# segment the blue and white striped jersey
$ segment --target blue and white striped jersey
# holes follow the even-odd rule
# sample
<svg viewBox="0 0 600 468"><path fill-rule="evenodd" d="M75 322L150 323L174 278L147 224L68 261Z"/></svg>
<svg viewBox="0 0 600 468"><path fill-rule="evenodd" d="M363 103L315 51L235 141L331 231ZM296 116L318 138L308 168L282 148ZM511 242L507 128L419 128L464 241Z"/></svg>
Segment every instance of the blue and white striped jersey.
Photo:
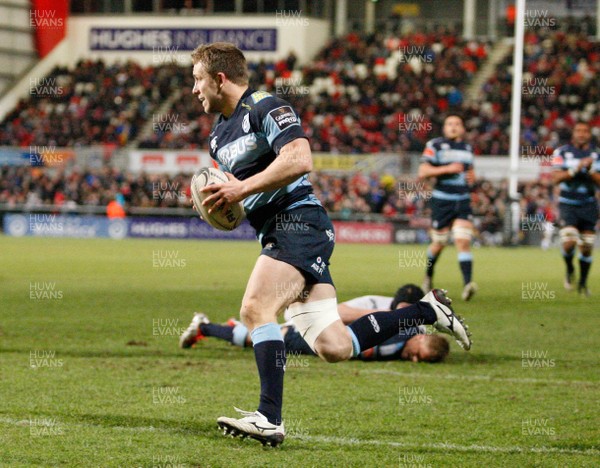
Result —
<svg viewBox="0 0 600 468"><path fill-rule="evenodd" d="M210 154L222 171L229 172L239 179L244 180L266 169L275 159L284 145L298 138L307 138L302 128L300 119L289 103L266 92L248 89L242 96L232 115L228 119L221 115L214 126L209 138ZM318 199L314 196L312 186L305 174L286 186L273 191L257 193L249 196L243 202L247 217L259 236L262 229L268 221L281 211L303 205L321 205Z"/></svg>
<svg viewBox="0 0 600 468"><path fill-rule="evenodd" d="M442 137L438 137L427 142L421 160L434 166L442 166L457 162L464 164L464 171L460 173L444 175L438 176L434 189L432 193L432 197L444 200L464 200L470 198L470 188L466 180L466 176L465 172L473 167L474 156L471 145L462 141L455 141Z"/></svg>
<svg viewBox="0 0 600 468"><path fill-rule="evenodd" d="M562 181L559 185L560 191L559 202L574 205L582 205L587 203L594 202L595 198L596 185L590 176L588 170L584 168L570 180ZM556 170L566 170L573 169L577 170L581 159L591 157L594 161L592 167L595 171L600 171L600 149L590 145L587 149L581 149L576 147L571 144L567 144L556 149L553 154L552 168Z"/></svg>

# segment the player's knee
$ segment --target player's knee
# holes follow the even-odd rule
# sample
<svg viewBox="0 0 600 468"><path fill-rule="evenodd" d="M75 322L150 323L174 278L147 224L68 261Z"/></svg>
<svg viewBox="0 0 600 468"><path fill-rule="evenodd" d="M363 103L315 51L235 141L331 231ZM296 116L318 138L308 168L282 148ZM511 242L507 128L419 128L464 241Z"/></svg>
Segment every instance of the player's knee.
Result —
<svg viewBox="0 0 600 468"><path fill-rule="evenodd" d="M321 358L329 363L333 363L347 360L351 356L352 350L352 344L351 339L344 340L341 336L334 340L324 340L316 343L316 351Z"/></svg>
<svg viewBox="0 0 600 468"><path fill-rule="evenodd" d="M437 244L438 245L442 248L447 244L449 237L449 232L448 230L442 231L435 229L431 229L430 232L430 237L433 244Z"/></svg>
<svg viewBox="0 0 600 468"><path fill-rule="evenodd" d="M452 231L453 237L457 245L466 246L470 244L473 237L473 227L462 226L453 226Z"/></svg>
<svg viewBox="0 0 600 468"><path fill-rule="evenodd" d="M343 325L340 319L337 307L337 302L335 298L329 298L327 299L305 303L295 303L289 306L288 310L296 328L310 347L315 352L328 362L336 362L343 359L337 356L341 353L340 349L346 337L349 342L350 348L352 344L349 336L345 337L336 327L341 327L341 331L344 331ZM345 359L349 357L351 350L349 349Z"/></svg>
<svg viewBox="0 0 600 468"><path fill-rule="evenodd" d="M587 256L591 255L594 246L595 240L595 233L582 233L581 236L581 241L580 250L583 255Z"/></svg>
<svg viewBox="0 0 600 468"><path fill-rule="evenodd" d="M561 243L565 249L570 250L578 243L579 239L579 232L577 228L570 226L559 229L559 237Z"/></svg>
<svg viewBox="0 0 600 468"><path fill-rule="evenodd" d="M263 311L260 304L258 300L254 298L245 298L242 303L240 311L240 318L243 324L247 326L249 329L253 329L256 325L261 323L263 321L262 315Z"/></svg>

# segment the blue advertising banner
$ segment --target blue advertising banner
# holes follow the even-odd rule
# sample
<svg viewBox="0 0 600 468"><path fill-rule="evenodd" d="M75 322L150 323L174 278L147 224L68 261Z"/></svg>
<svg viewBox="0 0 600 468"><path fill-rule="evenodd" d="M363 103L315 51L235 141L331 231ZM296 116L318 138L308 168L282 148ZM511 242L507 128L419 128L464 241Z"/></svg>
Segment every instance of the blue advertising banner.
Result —
<svg viewBox="0 0 600 468"><path fill-rule="evenodd" d="M90 238L105 237L116 239L121 239L127 236L128 220L118 219L109 220L108 218L100 216L84 216L30 213L26 214L8 214L4 216L4 230L7 235L19 237L26 236Z"/></svg>
<svg viewBox="0 0 600 468"><path fill-rule="evenodd" d="M197 217L186 218L180 217L132 217L124 219L109 219L103 216L86 216L33 213L24 213L20 214L5 214L4 219L4 234L17 237L28 236L94 238L100 237L116 239L131 238L163 239L234 240L256 240L255 231L245 219L234 231L222 231L215 229ZM427 230L406 226L395 226L391 223L367 223L335 221L336 243L374 243L385 244L394 243L403 244L424 243L428 242Z"/></svg>
<svg viewBox="0 0 600 468"><path fill-rule="evenodd" d="M22 149L16 148L10 148L4 147L0 149L0 165L16 166L20 166L33 165L30 159L30 152Z"/></svg>
<svg viewBox="0 0 600 468"><path fill-rule="evenodd" d="M277 50L277 28L204 28L194 29L172 28L91 28L89 35L89 47L91 51L143 51L162 52L193 51L198 45L220 41L233 43L243 51L266 51L273 52Z"/></svg>
<svg viewBox="0 0 600 468"><path fill-rule="evenodd" d="M140 218L130 218L129 223L129 237L142 238L202 239L223 239L246 240L256 240L254 231L250 225L245 221L239 227L232 231L220 231L213 228L209 225L198 218L185 218L144 217Z"/></svg>
<svg viewBox="0 0 600 468"><path fill-rule="evenodd" d="M220 239L243 240L257 240L253 229L246 220L233 231L218 231L198 218L162 217L136 217L124 219L109 219L103 216L85 216L30 213L26 214L5 214L4 219L4 231L7 235L19 237L26 236L61 237L76 237L83 238L106 237L116 239L121 239L126 237L141 238L174 239Z"/></svg>
<svg viewBox="0 0 600 468"><path fill-rule="evenodd" d="M183 239L189 238L189 218L175 218L157 217L155 218L143 217L130 218L128 233L128 237L141 238L160 238Z"/></svg>

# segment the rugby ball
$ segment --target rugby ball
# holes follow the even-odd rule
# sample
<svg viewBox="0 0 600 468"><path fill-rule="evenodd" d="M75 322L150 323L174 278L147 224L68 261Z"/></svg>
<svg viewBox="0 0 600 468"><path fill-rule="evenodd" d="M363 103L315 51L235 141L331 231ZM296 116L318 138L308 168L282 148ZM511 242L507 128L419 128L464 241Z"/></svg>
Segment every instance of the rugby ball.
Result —
<svg viewBox="0 0 600 468"><path fill-rule="evenodd" d="M198 212L207 223L216 229L224 231L230 231L238 227L244 218L244 210L241 202L229 206L226 212L223 212L221 207L212 213L208 213L210 206L202 206L203 200L212 194L209 192L200 192L201 188L217 183L224 183L229 180L223 171L210 167L206 167L200 169L193 175L190 188L192 198L195 206Z"/></svg>

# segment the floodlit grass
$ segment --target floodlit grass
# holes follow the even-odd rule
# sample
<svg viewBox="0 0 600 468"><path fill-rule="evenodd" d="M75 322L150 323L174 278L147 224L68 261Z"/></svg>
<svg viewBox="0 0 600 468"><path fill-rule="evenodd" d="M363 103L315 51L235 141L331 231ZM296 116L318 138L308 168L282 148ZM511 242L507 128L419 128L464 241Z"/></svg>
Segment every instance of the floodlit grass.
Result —
<svg viewBox="0 0 600 468"><path fill-rule="evenodd" d="M460 301L461 282L454 249L446 250L437 265L436 286L448 289L458 312L466 317L474 336L473 351L465 353L453 342L448 362L438 365L397 362L328 364L311 357L287 368L284 407L288 437L279 449L264 448L256 441L225 438L216 428L216 417L233 414L233 405L252 411L258 403L258 380L253 354L213 339L205 340L192 350L178 350L178 333L187 326L194 310L206 311L215 322L236 316L247 278L259 252L258 243L148 240L85 240L0 237L0 466L202 466L370 467L389 466L600 466L598 342L600 284L598 267L594 265L589 283L596 295L588 300L562 290L563 265L557 250L543 251L533 248L475 250L475 278L481 289L470 304ZM364 294L391 294L404 282L421 282L424 246L337 245L332 270L341 301Z"/></svg>

